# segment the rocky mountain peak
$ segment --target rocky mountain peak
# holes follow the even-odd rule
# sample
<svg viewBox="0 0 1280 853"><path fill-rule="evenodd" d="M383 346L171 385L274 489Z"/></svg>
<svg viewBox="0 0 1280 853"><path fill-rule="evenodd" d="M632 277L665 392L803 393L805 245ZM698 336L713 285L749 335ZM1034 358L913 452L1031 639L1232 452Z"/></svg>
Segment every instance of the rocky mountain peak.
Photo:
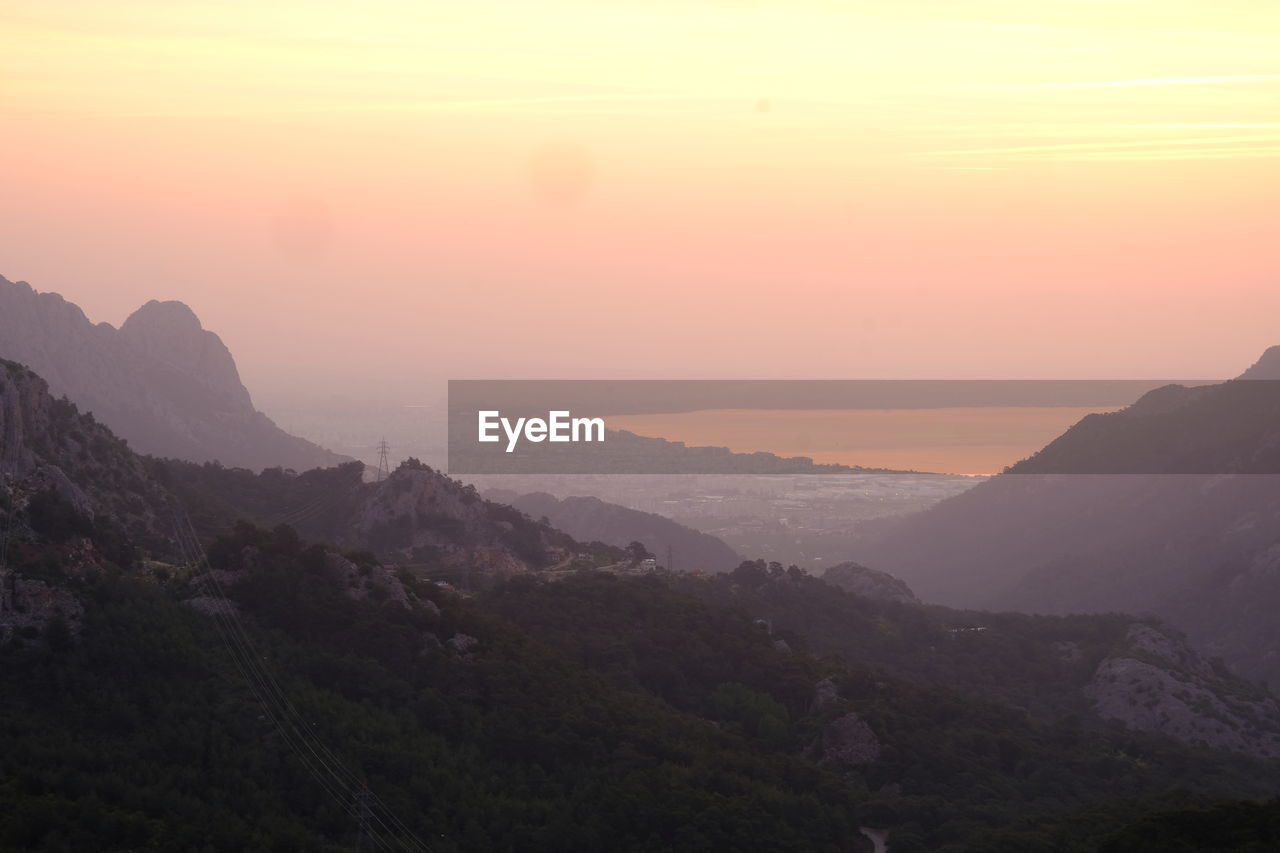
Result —
<svg viewBox="0 0 1280 853"><path fill-rule="evenodd" d="M201 322L191 308L181 301L172 300L162 301L152 299L132 313L121 327L121 332L132 331L137 332L174 331L189 334L204 331Z"/></svg>
<svg viewBox="0 0 1280 853"><path fill-rule="evenodd" d="M194 381L217 395L218 408L251 414L253 407L249 393L242 383L232 355L217 334L205 330L193 310L182 302L151 300L132 314L121 327L120 335L126 345L144 357L166 365L182 374L182 381Z"/></svg>
<svg viewBox="0 0 1280 853"><path fill-rule="evenodd" d="M24 282L11 282L0 276L0 357L23 363L47 381L54 397L66 396L83 411L90 412L143 453L199 461L218 460L227 465L255 468L279 466L301 470L343 462L344 458L284 432L254 407L229 350L215 333L205 330L193 310L181 302L152 300L141 307L118 329L106 323L92 324L79 307L55 293L40 293Z"/></svg>

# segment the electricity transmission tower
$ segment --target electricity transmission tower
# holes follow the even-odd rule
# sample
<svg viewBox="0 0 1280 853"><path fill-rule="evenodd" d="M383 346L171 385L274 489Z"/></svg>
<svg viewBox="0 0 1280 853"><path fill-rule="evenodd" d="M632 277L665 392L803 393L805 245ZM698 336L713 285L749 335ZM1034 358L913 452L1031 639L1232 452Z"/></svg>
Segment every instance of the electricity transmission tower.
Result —
<svg viewBox="0 0 1280 853"><path fill-rule="evenodd" d="M389 460L388 455L390 448L384 437L378 445L379 457L376 481L381 483L385 478L389 476Z"/></svg>

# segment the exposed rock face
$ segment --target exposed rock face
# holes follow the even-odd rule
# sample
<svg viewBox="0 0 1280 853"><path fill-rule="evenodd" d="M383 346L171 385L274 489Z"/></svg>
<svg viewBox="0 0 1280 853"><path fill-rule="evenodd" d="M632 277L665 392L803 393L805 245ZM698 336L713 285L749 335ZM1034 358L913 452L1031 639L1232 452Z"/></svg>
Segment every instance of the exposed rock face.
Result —
<svg viewBox="0 0 1280 853"><path fill-rule="evenodd" d="M819 681L815 686L815 693L813 703L813 710L820 710L833 704L839 699L838 687L830 676Z"/></svg>
<svg viewBox="0 0 1280 853"><path fill-rule="evenodd" d="M43 637L50 622L56 619L63 620L73 637L79 634L83 608L77 597L66 589L50 586L43 581L24 578L11 571L0 570L0 640L7 641L17 634L21 635L31 632Z"/></svg>
<svg viewBox="0 0 1280 853"><path fill-rule="evenodd" d="M458 655L464 660L470 660L473 656L470 651L479 644L479 640L472 636L461 633L456 633L445 644L449 649Z"/></svg>
<svg viewBox="0 0 1280 853"><path fill-rule="evenodd" d="M854 594L878 600L908 603L919 603L918 599L907 584L889 574L871 569L854 562L846 562L829 567L821 577L824 581Z"/></svg>
<svg viewBox="0 0 1280 853"><path fill-rule="evenodd" d="M379 590L386 596L386 600L397 603L406 609L410 608L410 595L393 571L380 564L362 568L336 552L326 552L325 557L325 568L329 574L346 592L353 599L362 600Z"/></svg>
<svg viewBox="0 0 1280 853"><path fill-rule="evenodd" d="M0 276L0 357L24 363L45 379L56 396L66 396L84 411L89 411L142 453L258 469L276 466L299 469L338 464L346 459L284 432L254 408L231 355L217 335L205 330L188 307L178 302L149 302L132 315L118 331L106 323L92 324L78 307L53 293L38 293L24 282L12 283Z"/></svg>
<svg viewBox="0 0 1280 853"><path fill-rule="evenodd" d="M36 492L51 490L89 520L101 515L114 519L133 541L145 548L167 550L174 532L166 493L148 474L140 459L96 419L78 412L69 402L52 399L45 381L20 364L0 360L0 488L20 507Z"/></svg>
<svg viewBox="0 0 1280 853"><path fill-rule="evenodd" d="M854 766L869 763L877 759L881 751L881 745L878 738L866 723L853 711L830 722L823 730L820 736L821 763L842 766Z"/></svg>
<svg viewBox="0 0 1280 853"><path fill-rule="evenodd" d="M1129 628L1126 644L1100 663L1084 693L1094 701L1099 717L1118 720L1130 728L1166 735L1191 745L1197 744L1265 757L1280 756L1280 711L1274 699L1260 691L1253 695L1241 695L1238 682L1229 682L1182 641L1147 624L1135 624Z"/></svg>
<svg viewBox="0 0 1280 853"><path fill-rule="evenodd" d="M66 475L59 466L49 463L35 468L28 480L29 487L34 490L50 490L69 504L79 513L87 518L92 519L96 512L94 503L90 497Z"/></svg>
<svg viewBox="0 0 1280 853"><path fill-rule="evenodd" d="M201 392L212 396L216 409L234 412L252 410L252 402L248 391L241 383L237 368L231 353L216 334L205 330L192 310L182 302L152 300L133 313L120 328L119 337L137 354L170 368L176 381L193 379L199 383Z"/></svg>
<svg viewBox="0 0 1280 853"><path fill-rule="evenodd" d="M1156 661L1165 666L1175 668L1192 676L1200 678L1216 678L1212 665L1180 639L1145 623L1135 623L1128 628L1126 639L1133 651L1147 659Z"/></svg>
<svg viewBox="0 0 1280 853"><path fill-rule="evenodd" d="M569 558L572 539L535 523L517 511L481 499L474 491L430 469L402 467L370 494L357 511L349 541L406 564L422 562L453 566L466 566L480 573L510 574L546 567Z"/></svg>

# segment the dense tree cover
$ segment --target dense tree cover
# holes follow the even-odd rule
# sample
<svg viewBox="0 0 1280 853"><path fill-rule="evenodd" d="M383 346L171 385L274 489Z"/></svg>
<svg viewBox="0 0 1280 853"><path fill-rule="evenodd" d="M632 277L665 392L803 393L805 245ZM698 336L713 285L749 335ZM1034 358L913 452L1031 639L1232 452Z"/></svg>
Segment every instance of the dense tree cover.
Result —
<svg viewBox="0 0 1280 853"><path fill-rule="evenodd" d="M506 504L484 500L473 486L447 477L414 458L409 458L383 483L364 483L364 463L354 462L331 468L319 468L301 473L273 467L258 473L211 463L200 464L167 459L146 459L151 474L179 497L200 534L211 539L241 519L267 527L288 524L306 538L369 549L383 557L440 569L437 574L456 576L459 568L457 558L448 559L445 551L463 551L479 543L501 546L530 566L540 568L558 560L557 553L597 552L600 565L621 559L621 549L595 542L586 544ZM413 479L400 474L429 473L441 493L454 495L461 504L481 507L480 521L464 519L439 512L422 512L413 517L402 512L375 522L366 530L355 527L362 509L385 488L393 496L413 488Z"/></svg>
<svg viewBox="0 0 1280 853"><path fill-rule="evenodd" d="M210 561L228 582L253 642L316 737L358 773L434 850L857 850L859 824L891 827L894 850L1087 850L1150 810L1153 796L1170 809L1203 802L1168 795L1179 788L1236 797L1260 796L1280 781L1276 767L1113 731L1086 731L1073 722L1040 723L1017 710L906 682L842 658L809 654L804 637L758 625L752 612L695 599L661 577L621 577L587 572L555 583L517 576L473 601L399 575L414 606L404 608L386 586L354 600L328 567L325 549L306 543L287 525L269 531L242 524L209 546ZM180 603L197 591L196 582L179 570L163 585L108 571L69 581L85 602L84 625L78 642L48 626L42 640L20 639L0 649L0 806L6 815L0 837L4 849L327 850L351 846L356 821L313 780L251 693L210 617ZM866 720L884 745L878 761L859 767L823 765L818 734L830 720L853 711ZM840 690L835 703L815 707L814 686L831 676ZM371 555L351 554L360 571L375 571Z"/></svg>
<svg viewBox="0 0 1280 853"><path fill-rule="evenodd" d="M920 684L947 687L1025 710L1037 717L1052 719L1090 715L1090 703L1079 689L1089 682L1098 664L1122 641L1136 617L1120 614L1053 616L964 610L877 600L850 593L796 570L788 571L749 561L727 576L706 577L674 576L671 582L681 591L713 604L738 608L771 622L775 630L797 634L818 654L833 653L870 664ZM1251 699L1266 699L1265 691L1231 676L1217 663L1223 686Z"/></svg>
<svg viewBox="0 0 1280 853"><path fill-rule="evenodd" d="M1264 802L1228 802L1174 811L1159 812L1142 819L1107 841L1100 849L1105 853L1218 853L1222 851L1236 851L1240 853L1266 853L1280 849L1280 798Z"/></svg>
<svg viewBox="0 0 1280 853"><path fill-rule="evenodd" d="M441 615L370 598L354 602L319 570L316 550L283 528L272 533L242 528L210 550L220 566L252 547L255 566L235 592L257 644L321 739L368 778L370 784L435 850L820 849L854 836L853 801L844 782L801 758L777 752L650 698L619 689L502 620L422 585L416 595L438 598ZM81 640L57 652L41 643L14 644L0 651L7 676L0 694L0 760L4 765L0 804L7 816L0 845L7 849L329 849L350 843L355 823L316 786L256 707L208 618L174 601L189 593L180 579L163 588L114 573L81 580L87 618ZM438 643L460 631L480 641L464 655Z"/></svg>
<svg viewBox="0 0 1280 853"><path fill-rule="evenodd" d="M171 459L147 458L143 461L155 479L180 498L197 530L207 537L216 536L238 520L247 519L266 526L288 523L305 534L314 531L319 539L322 531L342 526L350 517L364 492L364 464L357 461L330 468L318 468L301 473L279 468L268 468L258 473L246 469L225 467L215 461L203 464Z"/></svg>
<svg viewBox="0 0 1280 853"><path fill-rule="evenodd" d="M687 583L717 584L722 582L584 574L558 584L517 577L486 596L483 603L625 689L660 698L676 708L718 721L725 728L786 752L816 756L813 743L825 722L852 710L869 723L885 746L878 761L863 768L845 768L846 781L859 791L858 819L864 824L894 827L894 852L924 849L1093 850L1102 838L1147 808L1145 801L1180 789L1265 795L1280 778L1280 768L1271 763L1187 749L1166 740L1101 726L1085 727L1077 717L1045 722L1012 707L967 697L951 690L913 685L847 658L809 654L807 635L757 622L757 610L700 602L676 587ZM813 708L815 682L833 676L842 700L824 709ZM1111 810L1098 811L1102 803L1117 803ZM774 645L785 639L789 653Z"/></svg>

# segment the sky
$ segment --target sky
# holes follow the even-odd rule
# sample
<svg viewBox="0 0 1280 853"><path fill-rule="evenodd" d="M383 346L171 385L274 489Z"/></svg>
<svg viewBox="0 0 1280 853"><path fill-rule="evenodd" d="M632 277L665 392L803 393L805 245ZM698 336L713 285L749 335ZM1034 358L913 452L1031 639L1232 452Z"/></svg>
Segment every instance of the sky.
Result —
<svg viewBox="0 0 1280 853"><path fill-rule="evenodd" d="M918 0L780 3L646 0L288 1L0 0L0 274L78 302L92 320L117 324L149 298L184 300L230 346L257 400L338 394L408 398L443 378L788 378L1223 377L1239 373L1280 336L1280 11L1275 2Z"/></svg>

